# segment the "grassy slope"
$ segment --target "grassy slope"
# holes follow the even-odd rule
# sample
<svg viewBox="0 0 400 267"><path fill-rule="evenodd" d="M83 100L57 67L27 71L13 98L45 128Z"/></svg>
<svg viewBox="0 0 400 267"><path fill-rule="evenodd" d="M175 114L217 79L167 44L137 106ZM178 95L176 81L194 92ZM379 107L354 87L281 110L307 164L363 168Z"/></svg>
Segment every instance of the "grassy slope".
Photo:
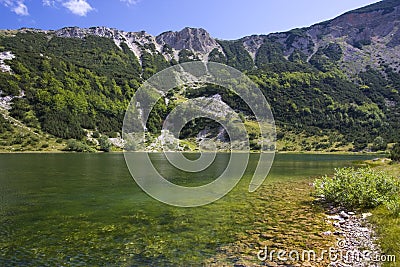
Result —
<svg viewBox="0 0 400 267"><path fill-rule="evenodd" d="M376 230L380 238L380 244L383 250L386 255L395 255L396 257L397 263L388 263L384 266L400 266L400 217L396 218L390 215L384 207L380 207L373 211L374 217L373 215L370 221L376 225ZM377 168L384 170L393 175L400 178L400 163L395 164L381 164L376 167Z"/></svg>
<svg viewBox="0 0 400 267"><path fill-rule="evenodd" d="M21 122L9 116L7 111L1 108L0 109L0 116L3 116L11 125L10 129L0 134L0 152L27 152L36 151L51 152L58 151L62 150L65 146L65 140L58 139L48 134L44 133L37 129L33 129L25 125Z"/></svg>

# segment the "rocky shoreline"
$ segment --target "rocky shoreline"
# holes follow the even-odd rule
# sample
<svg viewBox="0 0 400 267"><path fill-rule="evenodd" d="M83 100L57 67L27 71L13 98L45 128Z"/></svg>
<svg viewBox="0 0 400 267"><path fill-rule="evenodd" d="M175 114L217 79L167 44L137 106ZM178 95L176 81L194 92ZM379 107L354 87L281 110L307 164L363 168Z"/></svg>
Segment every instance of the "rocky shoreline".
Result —
<svg viewBox="0 0 400 267"><path fill-rule="evenodd" d="M330 266L339 267L347 267L382 266L382 262L378 261L383 254L379 245L377 242L378 239L373 227L368 221L368 217L373 215L370 213L358 213L330 206L327 212L327 221L332 224L336 231L328 231L322 234L327 235L333 235L337 237L336 247L334 249L333 257L330 258L331 262Z"/></svg>

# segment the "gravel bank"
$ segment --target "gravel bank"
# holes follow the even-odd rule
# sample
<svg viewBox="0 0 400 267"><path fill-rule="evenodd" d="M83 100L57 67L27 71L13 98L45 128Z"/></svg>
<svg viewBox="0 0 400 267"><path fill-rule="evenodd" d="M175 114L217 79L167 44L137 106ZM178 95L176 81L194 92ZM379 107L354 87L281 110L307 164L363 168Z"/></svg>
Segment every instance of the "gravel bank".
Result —
<svg viewBox="0 0 400 267"><path fill-rule="evenodd" d="M337 243L335 249L338 252L334 254L336 257L331 258L331 262L330 266L341 267L346 267L350 266L354 267L375 266L382 266L382 262L377 261L379 256L383 255L380 247L377 242L377 236L371 224L369 223L367 218L373 214L369 213L361 213L349 212L339 208L335 208L331 206L329 209L327 216L327 220L334 226L335 230L334 232L329 231L324 233L326 235L333 235L337 236Z"/></svg>

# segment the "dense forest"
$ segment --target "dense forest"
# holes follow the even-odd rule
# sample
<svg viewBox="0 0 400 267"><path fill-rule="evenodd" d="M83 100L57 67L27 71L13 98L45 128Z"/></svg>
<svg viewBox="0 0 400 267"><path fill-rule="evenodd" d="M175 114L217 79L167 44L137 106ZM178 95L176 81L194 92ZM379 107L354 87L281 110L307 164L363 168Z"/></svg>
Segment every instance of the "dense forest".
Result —
<svg viewBox="0 0 400 267"><path fill-rule="evenodd" d="M12 51L16 58L4 62L11 66L12 72L0 72L0 89L2 97L13 96L9 115L29 127L63 140L74 139L85 144L89 132L98 136L117 137L121 130L124 114L130 99L145 79L159 71L175 64L199 59L194 52L183 48L179 53L179 60L168 60L150 44L143 46L142 56L138 59L124 42L119 47L110 39L91 35L84 38L65 38L41 32L25 30L12 33L5 31L0 34L0 51ZM368 66L355 77L350 77L339 68L338 61L342 56L341 47L333 43L320 48L309 60L301 51L294 51L289 57L285 57L282 45L265 39L253 60L240 41L218 41L224 53L214 49L209 55L209 60L229 65L246 73L261 89L272 108L278 131L278 140L285 141L282 150L324 150L347 146L355 151L365 149L369 143L372 150L384 150L387 144L400 140L400 98L398 90L400 86L400 74L384 64L380 70ZM235 95L220 88L209 86L197 91L196 96L220 94L223 100L242 115L250 124L253 118L247 107L237 100ZM167 104L163 101L159 101L147 125L150 133L157 134L168 112L178 101L176 96ZM205 125L218 126L199 120L191 123L192 130L184 129L181 139L193 137L193 129L199 130ZM12 130L7 120L0 116L0 134ZM162 51L172 54L172 48L165 44ZM183 97L191 97L189 88ZM6 140L2 145L8 145Z"/></svg>

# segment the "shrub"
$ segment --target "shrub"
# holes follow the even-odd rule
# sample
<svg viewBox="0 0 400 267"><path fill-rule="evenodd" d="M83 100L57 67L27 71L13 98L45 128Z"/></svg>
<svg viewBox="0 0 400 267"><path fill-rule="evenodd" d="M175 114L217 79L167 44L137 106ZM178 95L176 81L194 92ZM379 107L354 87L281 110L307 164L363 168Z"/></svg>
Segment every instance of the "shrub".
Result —
<svg viewBox="0 0 400 267"><path fill-rule="evenodd" d="M345 168L337 169L333 177L325 176L322 178L315 181L316 194L323 197L327 202L345 207L351 209L360 209L373 208L383 204L387 205L393 205L394 201L398 201L400 192L400 179L390 176L384 172L374 170L368 167L359 169L349 168Z"/></svg>
<svg viewBox="0 0 400 267"><path fill-rule="evenodd" d="M354 150L355 151L360 151L366 148L368 144L367 140L364 138L361 138L357 139L353 142Z"/></svg>
<svg viewBox="0 0 400 267"><path fill-rule="evenodd" d="M105 136L103 136L99 138L99 142L100 150L106 152L110 152L112 148L112 145L108 138Z"/></svg>
<svg viewBox="0 0 400 267"><path fill-rule="evenodd" d="M71 139L67 141L67 143L66 148L63 150L67 151L84 152L95 152L95 150L89 146L88 145L76 140L72 139Z"/></svg>
<svg viewBox="0 0 400 267"><path fill-rule="evenodd" d="M15 145L22 144L25 137L25 136L20 134L16 136L15 136L13 140L11 141L11 145Z"/></svg>
<svg viewBox="0 0 400 267"><path fill-rule="evenodd" d="M390 158L394 161L400 161L400 143L396 143L398 144L395 144L391 151Z"/></svg>
<svg viewBox="0 0 400 267"><path fill-rule="evenodd" d="M96 132L93 132L92 137L95 138L99 138L100 137L100 133L98 131L94 131Z"/></svg>
<svg viewBox="0 0 400 267"><path fill-rule="evenodd" d="M49 144L47 143L43 143L41 147L42 148L48 148L49 146Z"/></svg>
<svg viewBox="0 0 400 267"><path fill-rule="evenodd" d="M6 132L6 131L11 129L11 125L0 113L0 133L2 133Z"/></svg>
<svg viewBox="0 0 400 267"><path fill-rule="evenodd" d="M331 146L330 145L329 143L319 143L315 145L315 149L318 150L322 150L327 149Z"/></svg>
<svg viewBox="0 0 400 267"><path fill-rule="evenodd" d="M111 138L117 138L118 137L118 133L116 132L106 132L105 134Z"/></svg>
<svg viewBox="0 0 400 267"><path fill-rule="evenodd" d="M385 150L387 147L387 142L381 137L379 136L374 139L372 147L371 146L372 151L376 151Z"/></svg>

